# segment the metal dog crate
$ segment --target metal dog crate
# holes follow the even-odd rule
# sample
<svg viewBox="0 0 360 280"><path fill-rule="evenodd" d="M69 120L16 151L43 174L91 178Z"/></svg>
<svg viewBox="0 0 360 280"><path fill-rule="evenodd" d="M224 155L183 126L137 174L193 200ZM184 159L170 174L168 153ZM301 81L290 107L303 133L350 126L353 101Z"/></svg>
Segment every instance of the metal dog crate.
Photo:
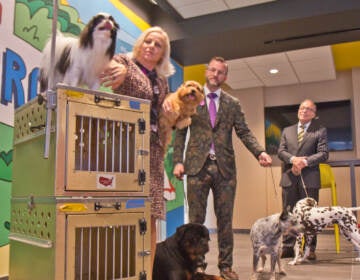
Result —
<svg viewBox="0 0 360 280"><path fill-rule="evenodd" d="M49 156L44 158L45 135L47 116L46 102L31 101L15 111L13 175L10 241L10 279L92 279L151 279L150 264L150 202L148 197L149 189L149 101L107 93L63 86L59 86L56 95L56 107L51 112L51 120Z"/></svg>

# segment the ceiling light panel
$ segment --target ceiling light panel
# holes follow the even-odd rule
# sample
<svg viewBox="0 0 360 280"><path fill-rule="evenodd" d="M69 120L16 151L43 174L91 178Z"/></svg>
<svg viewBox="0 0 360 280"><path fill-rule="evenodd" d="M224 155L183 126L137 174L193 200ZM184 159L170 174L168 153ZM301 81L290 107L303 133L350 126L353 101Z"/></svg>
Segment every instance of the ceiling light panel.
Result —
<svg viewBox="0 0 360 280"><path fill-rule="evenodd" d="M224 0L224 1L230 9L233 9L245 7L255 5L262 4L264 3L276 1L277 0Z"/></svg>
<svg viewBox="0 0 360 280"><path fill-rule="evenodd" d="M219 12L226 10L228 10L228 8L224 2L225 1L219 0L198 0L190 1L168 0L168 1L177 11L184 19L208 14Z"/></svg>

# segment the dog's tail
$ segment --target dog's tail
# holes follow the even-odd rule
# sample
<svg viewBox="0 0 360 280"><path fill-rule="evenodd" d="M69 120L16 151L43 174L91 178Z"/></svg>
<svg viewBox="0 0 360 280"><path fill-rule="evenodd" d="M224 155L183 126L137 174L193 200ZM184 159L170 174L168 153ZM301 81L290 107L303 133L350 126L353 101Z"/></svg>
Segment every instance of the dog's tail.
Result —
<svg viewBox="0 0 360 280"><path fill-rule="evenodd" d="M347 209L350 209L348 210L355 212L356 211L360 211L360 207L352 207Z"/></svg>

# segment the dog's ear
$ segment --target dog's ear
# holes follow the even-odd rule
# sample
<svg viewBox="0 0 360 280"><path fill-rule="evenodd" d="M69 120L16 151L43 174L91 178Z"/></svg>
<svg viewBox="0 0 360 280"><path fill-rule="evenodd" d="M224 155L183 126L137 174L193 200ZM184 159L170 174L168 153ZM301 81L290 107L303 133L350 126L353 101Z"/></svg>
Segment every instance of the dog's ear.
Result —
<svg viewBox="0 0 360 280"><path fill-rule="evenodd" d="M313 207L318 205L317 204L317 203L315 199L309 197L307 200L308 201L308 205Z"/></svg>
<svg viewBox="0 0 360 280"><path fill-rule="evenodd" d="M119 30L120 29L120 25L116 22L113 16L110 16L109 18L113 23L116 30Z"/></svg>
<svg viewBox="0 0 360 280"><path fill-rule="evenodd" d="M290 210L289 206L285 208L284 208L280 215L280 220L285 221L287 218L289 214L289 208Z"/></svg>
<svg viewBox="0 0 360 280"><path fill-rule="evenodd" d="M189 227L189 224L185 224L180 226L176 229L175 237L176 236L177 241L178 241L182 240L186 232Z"/></svg>
<svg viewBox="0 0 360 280"><path fill-rule="evenodd" d="M291 206L289 205L287 205L286 210L288 213L291 212Z"/></svg>
<svg viewBox="0 0 360 280"><path fill-rule="evenodd" d="M187 234L189 234L192 236L198 236L197 239L200 235L202 237L207 237L205 238L210 239L209 236L209 232L207 228L204 225L195 223L190 223L179 226L176 230L175 237L176 235L176 241L179 242L184 239Z"/></svg>
<svg viewBox="0 0 360 280"><path fill-rule="evenodd" d="M284 208L280 216L280 220L286 220L288 218L289 214L290 212L291 214L291 208L289 204L288 206Z"/></svg>

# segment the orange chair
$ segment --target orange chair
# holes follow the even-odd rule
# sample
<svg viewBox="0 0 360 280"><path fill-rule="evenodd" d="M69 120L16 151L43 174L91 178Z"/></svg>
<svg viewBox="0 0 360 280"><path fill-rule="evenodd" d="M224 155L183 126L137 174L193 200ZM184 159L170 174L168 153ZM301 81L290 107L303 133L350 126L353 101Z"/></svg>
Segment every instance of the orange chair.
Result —
<svg viewBox="0 0 360 280"><path fill-rule="evenodd" d="M330 165L325 163L321 163L320 165L319 163L320 173L320 180L321 188L330 188L331 190L332 205L334 206L337 205L337 195L335 178ZM334 226L334 229L336 250L337 254L338 253L340 252L340 248L339 227L336 223Z"/></svg>

